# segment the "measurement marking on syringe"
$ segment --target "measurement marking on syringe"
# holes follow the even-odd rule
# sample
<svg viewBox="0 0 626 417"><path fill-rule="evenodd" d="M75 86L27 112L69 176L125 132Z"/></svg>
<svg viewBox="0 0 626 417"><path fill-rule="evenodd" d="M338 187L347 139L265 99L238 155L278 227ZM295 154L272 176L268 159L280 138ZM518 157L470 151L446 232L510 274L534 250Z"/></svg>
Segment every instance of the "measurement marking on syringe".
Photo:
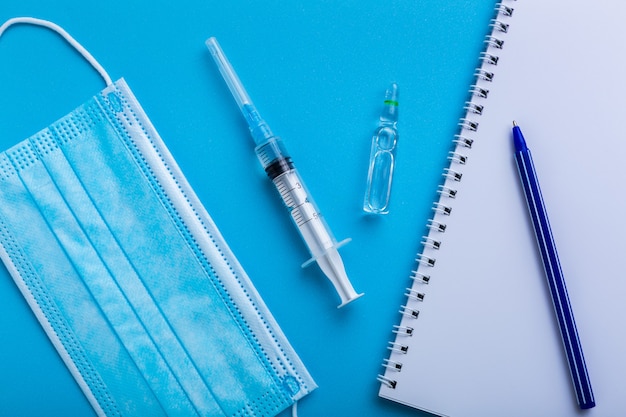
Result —
<svg viewBox="0 0 626 417"><path fill-rule="evenodd" d="M291 192L301 187L293 187L287 190L287 186L284 182L280 182L277 184L277 188L284 201L287 206L288 207L292 207L296 206L296 204Z"/></svg>
<svg viewBox="0 0 626 417"><path fill-rule="evenodd" d="M301 226L311 221L318 219L320 216L317 211L313 211L310 216L305 216L302 207L306 205L306 202L300 205L293 208L292 213L293 218L297 225Z"/></svg>

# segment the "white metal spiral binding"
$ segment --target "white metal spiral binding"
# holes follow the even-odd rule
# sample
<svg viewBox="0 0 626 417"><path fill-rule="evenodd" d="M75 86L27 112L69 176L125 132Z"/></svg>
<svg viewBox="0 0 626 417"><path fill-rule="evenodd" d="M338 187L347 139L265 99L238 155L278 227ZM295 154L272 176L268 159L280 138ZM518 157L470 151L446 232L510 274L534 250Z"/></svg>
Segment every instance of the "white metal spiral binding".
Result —
<svg viewBox="0 0 626 417"><path fill-rule="evenodd" d="M397 382L396 381L379 374L377 377L377 380L390 388L394 389L396 388Z"/></svg>
<svg viewBox="0 0 626 417"><path fill-rule="evenodd" d="M430 280L430 275L427 275L417 271L418 270L413 270L410 277L415 281L418 281L424 284L428 284Z"/></svg>
<svg viewBox="0 0 626 417"><path fill-rule="evenodd" d="M418 254L416 257L416 262L425 266L434 267L435 265L436 259L427 257L422 254Z"/></svg>
<svg viewBox="0 0 626 417"><path fill-rule="evenodd" d="M431 219L428 220L427 227L431 230L435 230L442 233L445 232L447 225L439 222L437 222Z"/></svg>
<svg viewBox="0 0 626 417"><path fill-rule="evenodd" d="M474 96L482 98L488 98L489 90L486 89L477 85L472 85L470 89L470 93Z"/></svg>
<svg viewBox="0 0 626 417"><path fill-rule="evenodd" d="M493 36L488 36L484 41L487 45L498 49L502 49L504 42L504 41Z"/></svg>
<svg viewBox="0 0 626 417"><path fill-rule="evenodd" d="M458 124L461 128L467 130L476 132L478 128L478 123L465 118L461 118Z"/></svg>
<svg viewBox="0 0 626 417"><path fill-rule="evenodd" d="M464 109L465 111L480 115L482 114L484 107L485 106L481 105L471 102L466 102Z"/></svg>
<svg viewBox="0 0 626 417"><path fill-rule="evenodd" d="M460 182L462 178L462 173L453 170L449 168L445 168L443 173L441 174L447 179L452 180L458 182Z"/></svg>
<svg viewBox="0 0 626 417"><path fill-rule="evenodd" d="M439 249L441 245L441 242L427 236L423 236L422 239L421 243L423 246L427 246L432 248L435 249Z"/></svg>
<svg viewBox="0 0 626 417"><path fill-rule="evenodd" d="M410 277L413 281L413 285L406 289L405 295L407 300L406 304L400 307L399 312L403 317L403 325L394 325L392 331L396 336L396 341L389 343L388 348L392 356L408 354L409 346L400 342L403 338L412 336L416 328L406 323L418 323L420 312L418 305L425 303L427 288L436 278L431 279L431 274L422 268L436 271L436 251L441 247L442 241L437 235L446 232L447 224L441 220L451 215L452 208L447 201L455 198L458 192L454 184L461 182L463 174L451 165L462 167L468 162L468 156L464 151L471 151L474 144L473 133L479 129L479 124L476 118L482 116L489 93L488 85L494 80L493 67L497 66L499 59L499 52L504 46L503 36L509 31L509 24L507 19L513 15L514 8L508 5L516 0L503 0L495 6L496 18L490 21L491 33L484 39L485 49L479 56L480 64L474 73L475 81L468 91L470 97L464 106L465 116L458 121L460 133L454 136L454 148L448 156L450 166L443 171L444 183L438 187L439 200L433 203L433 216L426 225L429 231L427 236L423 236L421 241L422 251L416 255L415 261L417 266L411 273ZM404 367L401 358L396 356L383 361L382 365L387 371L400 373ZM379 374L377 380L383 385L394 390L399 382L393 376Z"/></svg>
<svg viewBox="0 0 626 417"><path fill-rule="evenodd" d="M450 151L448 156L448 160L461 164L465 164L467 161L467 156L454 151Z"/></svg>
<svg viewBox="0 0 626 417"><path fill-rule="evenodd" d="M392 326L394 327L392 331L396 334L408 336L412 336L413 334L413 328L408 326L401 326L396 325Z"/></svg>
<svg viewBox="0 0 626 417"><path fill-rule="evenodd" d="M491 22L490 26L496 30L499 30L500 32L507 33L508 31L509 25L495 19ZM501 45L500 48L501 50Z"/></svg>
<svg viewBox="0 0 626 417"><path fill-rule="evenodd" d="M411 288L406 288L405 296L414 300L419 301L423 301L425 297L425 293L419 292L418 291Z"/></svg>
<svg viewBox="0 0 626 417"><path fill-rule="evenodd" d="M452 208L443 204L439 202L435 202L432 207L433 211L446 215L450 215L452 210Z"/></svg>
<svg viewBox="0 0 626 417"><path fill-rule="evenodd" d="M439 185L437 191L438 194L449 198L455 198L457 193L457 190L441 185Z"/></svg>
<svg viewBox="0 0 626 417"><path fill-rule="evenodd" d="M393 361L388 360L390 359L385 359L383 365L384 366L389 369L391 369L397 371L401 371L402 365L401 363Z"/></svg>
<svg viewBox="0 0 626 417"><path fill-rule="evenodd" d="M471 149L473 144L473 139L467 138L459 134L458 134L454 136L456 138L452 141L458 145L461 145L467 148Z"/></svg>
<svg viewBox="0 0 626 417"><path fill-rule="evenodd" d="M499 58L499 57L486 52L484 52L480 54L480 59L483 63L487 63L493 65L497 65Z"/></svg>
<svg viewBox="0 0 626 417"><path fill-rule="evenodd" d="M415 319L419 318L419 310L413 309L411 309L404 305L402 305L399 311L403 316L409 317Z"/></svg>
<svg viewBox="0 0 626 417"><path fill-rule="evenodd" d="M388 349L395 352L403 354L407 354L409 347L409 346L396 342L391 342L391 340L388 344Z"/></svg>
<svg viewBox="0 0 626 417"><path fill-rule="evenodd" d="M476 80L481 80L489 82L493 81L494 73L481 68L478 68L474 74L474 76L478 79Z"/></svg>
<svg viewBox="0 0 626 417"><path fill-rule="evenodd" d="M499 15L510 17L512 16L514 9L502 3L500 3L496 6L496 10L497 10Z"/></svg>

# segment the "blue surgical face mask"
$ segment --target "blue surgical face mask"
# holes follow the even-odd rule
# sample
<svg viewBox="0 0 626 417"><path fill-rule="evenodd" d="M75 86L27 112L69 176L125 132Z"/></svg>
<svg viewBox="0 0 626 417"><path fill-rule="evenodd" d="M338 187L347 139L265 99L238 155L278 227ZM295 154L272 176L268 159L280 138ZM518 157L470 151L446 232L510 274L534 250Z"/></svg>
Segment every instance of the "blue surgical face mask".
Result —
<svg viewBox="0 0 626 417"><path fill-rule="evenodd" d="M0 257L98 414L109 416L274 416L314 389L315 384L205 210L123 79L111 84L109 76L97 66L108 85L104 90L63 118L0 155ZM13 23L41 23L60 33L86 54L59 26L37 20L17 19L0 26L0 34Z"/></svg>

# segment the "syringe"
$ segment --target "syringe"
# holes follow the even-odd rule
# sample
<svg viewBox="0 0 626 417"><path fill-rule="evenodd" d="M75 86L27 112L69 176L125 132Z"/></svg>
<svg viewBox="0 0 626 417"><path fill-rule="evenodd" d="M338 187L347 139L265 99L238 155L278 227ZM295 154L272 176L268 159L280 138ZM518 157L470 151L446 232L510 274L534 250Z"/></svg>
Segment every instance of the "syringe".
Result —
<svg viewBox="0 0 626 417"><path fill-rule="evenodd" d="M315 261L334 286L341 299L340 308L363 295L356 293L346 274L343 262L337 249L351 240L349 239L337 243L295 167L281 139L273 134L267 124L260 116L216 39L212 37L205 42L242 113L248 125L256 146L255 151L266 173L273 182L313 258L301 265L305 267Z"/></svg>

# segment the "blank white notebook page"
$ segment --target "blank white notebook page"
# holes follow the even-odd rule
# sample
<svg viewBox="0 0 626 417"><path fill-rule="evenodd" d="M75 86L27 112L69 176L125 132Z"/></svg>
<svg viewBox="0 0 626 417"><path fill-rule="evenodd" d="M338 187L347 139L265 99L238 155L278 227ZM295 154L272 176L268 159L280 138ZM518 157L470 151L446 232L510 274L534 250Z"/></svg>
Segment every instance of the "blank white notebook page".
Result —
<svg viewBox="0 0 626 417"><path fill-rule="evenodd" d="M504 42L501 49L489 45L485 51L498 57L497 65L486 62L481 67L494 74L492 81L477 79L477 86L488 91L487 97L472 96L473 104L484 106L482 114L467 113L466 118L478 124L477 131L462 127L460 134L473 140L471 149L461 145L455 150L467 156L466 164L452 163L450 168L463 174L460 182L447 178L444 186L457 191L454 198L444 192L438 201L451 209L450 215L435 213L433 220L446 224L445 233L431 229L429 237L442 243L439 250L426 246L421 255L435 260L434 266L420 264L418 272L431 276L427 284L417 280L406 283L424 299L407 297L405 311L419 310L418 318L402 314L392 340L397 351L391 350L379 396L445 416L603 416L626 416L626 274L625 270L626 202L624 175L626 167L626 2L617 0L575 1L520 0L503 2L514 9L512 16L497 18L510 25L506 33L493 32ZM513 119L521 127L534 160L575 317L597 406L581 412L578 408L536 240L516 168L511 130Z"/></svg>

